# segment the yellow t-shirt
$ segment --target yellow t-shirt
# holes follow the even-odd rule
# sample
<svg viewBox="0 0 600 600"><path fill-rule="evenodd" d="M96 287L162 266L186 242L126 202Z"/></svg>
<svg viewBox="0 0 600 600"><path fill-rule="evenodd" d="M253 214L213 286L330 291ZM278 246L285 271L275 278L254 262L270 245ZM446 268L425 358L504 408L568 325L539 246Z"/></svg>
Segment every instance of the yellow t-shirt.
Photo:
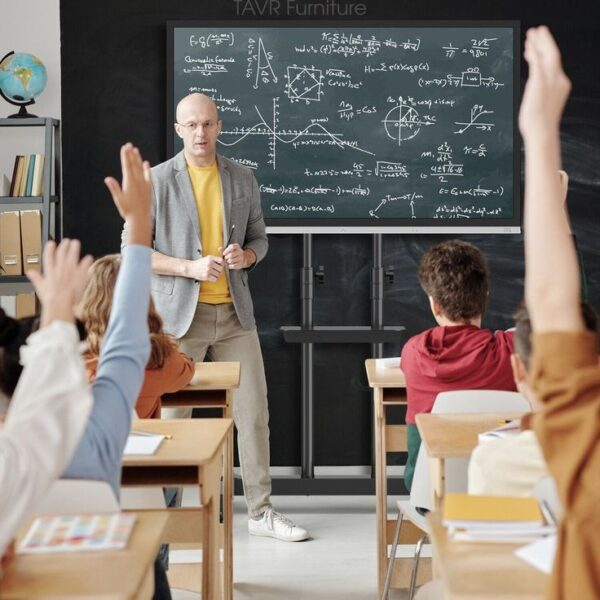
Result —
<svg viewBox="0 0 600 600"><path fill-rule="evenodd" d="M223 221L222 194L218 167L216 163L209 167L198 167L187 165L197 208L201 235L203 256L211 255L216 256L221 256L218 248L224 245L223 232ZM230 303L232 301L225 272L223 273L216 282L202 281L200 285L199 302L213 304Z"/></svg>

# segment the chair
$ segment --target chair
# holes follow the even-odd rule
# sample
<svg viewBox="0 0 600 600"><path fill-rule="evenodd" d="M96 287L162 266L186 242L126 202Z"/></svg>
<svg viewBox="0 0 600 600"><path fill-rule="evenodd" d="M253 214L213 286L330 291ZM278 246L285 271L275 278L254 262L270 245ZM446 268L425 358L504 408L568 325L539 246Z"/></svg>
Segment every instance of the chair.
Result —
<svg viewBox="0 0 600 600"><path fill-rule="evenodd" d="M72 479L59 479L53 483L49 491L44 498L35 508L35 512L39 514L78 514L111 513L120 511L119 503L109 484L103 481L96 481Z"/></svg>
<svg viewBox="0 0 600 600"><path fill-rule="evenodd" d="M420 557L423 546L428 540L428 526L426 518L417 511L416 506L432 510L428 459L425 447L421 444L415 467L415 471L409 500L397 500L398 518L392 543L392 549L388 563L382 596L382 600L387 600L403 519L407 518L425 533L416 544L409 587L408 600L413 600ZM438 393L431 413L510 413L531 411L531 407L527 399L517 392L494 390L459 390ZM445 461L445 470L446 488L453 492L467 492L468 459L450 459Z"/></svg>

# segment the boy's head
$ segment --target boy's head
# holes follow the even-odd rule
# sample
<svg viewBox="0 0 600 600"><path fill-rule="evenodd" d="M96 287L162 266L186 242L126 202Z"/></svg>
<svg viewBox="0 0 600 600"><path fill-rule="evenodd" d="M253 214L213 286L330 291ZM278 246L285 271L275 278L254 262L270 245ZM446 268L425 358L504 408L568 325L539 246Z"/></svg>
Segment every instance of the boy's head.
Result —
<svg viewBox="0 0 600 600"><path fill-rule="evenodd" d="M429 298L431 309L439 325L468 323L479 324L485 311L489 290L489 270L485 259L477 247L470 243L459 240L451 240L434 245L422 257L419 270L419 281L422 288Z"/></svg>
<svg viewBox="0 0 600 600"><path fill-rule="evenodd" d="M515 323L514 346L514 353L511 357L511 363L515 382L520 393L528 399L535 409L538 403L536 395L529 385L529 379L530 359L532 350L531 343L531 339L532 329L528 311L523 302L514 314ZM586 302L581 302L581 310L586 329L597 334L598 340L598 349L600 352L600 334L598 317L592 306Z"/></svg>

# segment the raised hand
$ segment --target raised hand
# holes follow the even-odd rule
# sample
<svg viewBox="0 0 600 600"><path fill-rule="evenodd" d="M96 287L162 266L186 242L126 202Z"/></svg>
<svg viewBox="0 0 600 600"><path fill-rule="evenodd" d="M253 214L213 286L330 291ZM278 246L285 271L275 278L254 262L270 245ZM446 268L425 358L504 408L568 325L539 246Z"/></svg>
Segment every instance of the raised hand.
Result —
<svg viewBox="0 0 600 600"><path fill-rule="evenodd" d="M92 257L88 255L80 260L80 242L76 240L64 239L57 245L52 241L48 242L44 248L43 263L44 270L43 274L36 270L28 271L27 275L34 286L42 307L41 326L46 326L56 319L73 323L75 306L79 301L87 282L89 269L92 263Z"/></svg>
<svg viewBox="0 0 600 600"><path fill-rule="evenodd" d="M543 26L529 29L526 36L524 57L529 66L529 74L522 100L519 115L519 128L524 138L538 134L552 134L558 131L562 113L571 89L571 83L563 70L559 48L547 27Z"/></svg>

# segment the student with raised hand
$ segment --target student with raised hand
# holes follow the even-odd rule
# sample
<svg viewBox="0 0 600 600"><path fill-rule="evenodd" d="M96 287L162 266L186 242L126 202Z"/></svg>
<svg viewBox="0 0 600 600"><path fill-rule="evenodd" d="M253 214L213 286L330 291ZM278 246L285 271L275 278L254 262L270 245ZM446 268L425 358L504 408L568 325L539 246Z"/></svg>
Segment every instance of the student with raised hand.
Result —
<svg viewBox="0 0 600 600"><path fill-rule="evenodd" d="M548 597L554 599L597 598L600 587L600 442L600 376L595 335L585 330L580 308L580 278L575 248L566 226L560 187L556 183L555 173L560 167L560 119L572 85L563 70L559 50L547 27L538 27L527 31L524 56L529 65L529 73L519 115L519 124L525 147L525 245L526 273L525 294L533 331L532 386L544 407L533 420L533 426L551 473L555 479L564 511Z"/></svg>
<svg viewBox="0 0 600 600"><path fill-rule="evenodd" d="M136 402L135 409L139 418L161 418L161 398L163 394L177 392L188 384L194 375L195 367L193 360L180 351L174 338L164 332L162 320L151 299L148 317L151 349L143 384ZM113 303L115 286L121 265L121 257L118 253L102 257L93 263L91 270L90 279L84 293L77 312L85 327L87 335L86 367L89 379L93 381L96 376L101 345L106 332Z"/></svg>
<svg viewBox="0 0 600 600"><path fill-rule="evenodd" d="M0 556L3 556L8 543L15 534L23 519L27 517L68 463L87 423L92 403L92 396L88 386L83 362L79 348L79 337L74 322L74 307L85 285L91 257L79 260L80 246L78 241L65 239L58 246L49 241L44 250L44 273L30 272L28 276L34 285L42 306L40 330L28 337L22 323L9 317L0 308L0 390L11 401L0 434ZM18 362L19 350L23 368Z"/></svg>
<svg viewBox="0 0 600 600"><path fill-rule="evenodd" d="M122 185L112 178L107 178L105 182L116 206L128 227L130 243L123 253L122 263L115 287L111 314L101 349L97 374L92 386L94 404L88 425L71 463L65 471L63 477L108 481L118 498L123 450L130 430L133 411L143 380L150 348L147 316L150 296L151 190L149 163L142 161L139 150L128 143L121 147Z"/></svg>

